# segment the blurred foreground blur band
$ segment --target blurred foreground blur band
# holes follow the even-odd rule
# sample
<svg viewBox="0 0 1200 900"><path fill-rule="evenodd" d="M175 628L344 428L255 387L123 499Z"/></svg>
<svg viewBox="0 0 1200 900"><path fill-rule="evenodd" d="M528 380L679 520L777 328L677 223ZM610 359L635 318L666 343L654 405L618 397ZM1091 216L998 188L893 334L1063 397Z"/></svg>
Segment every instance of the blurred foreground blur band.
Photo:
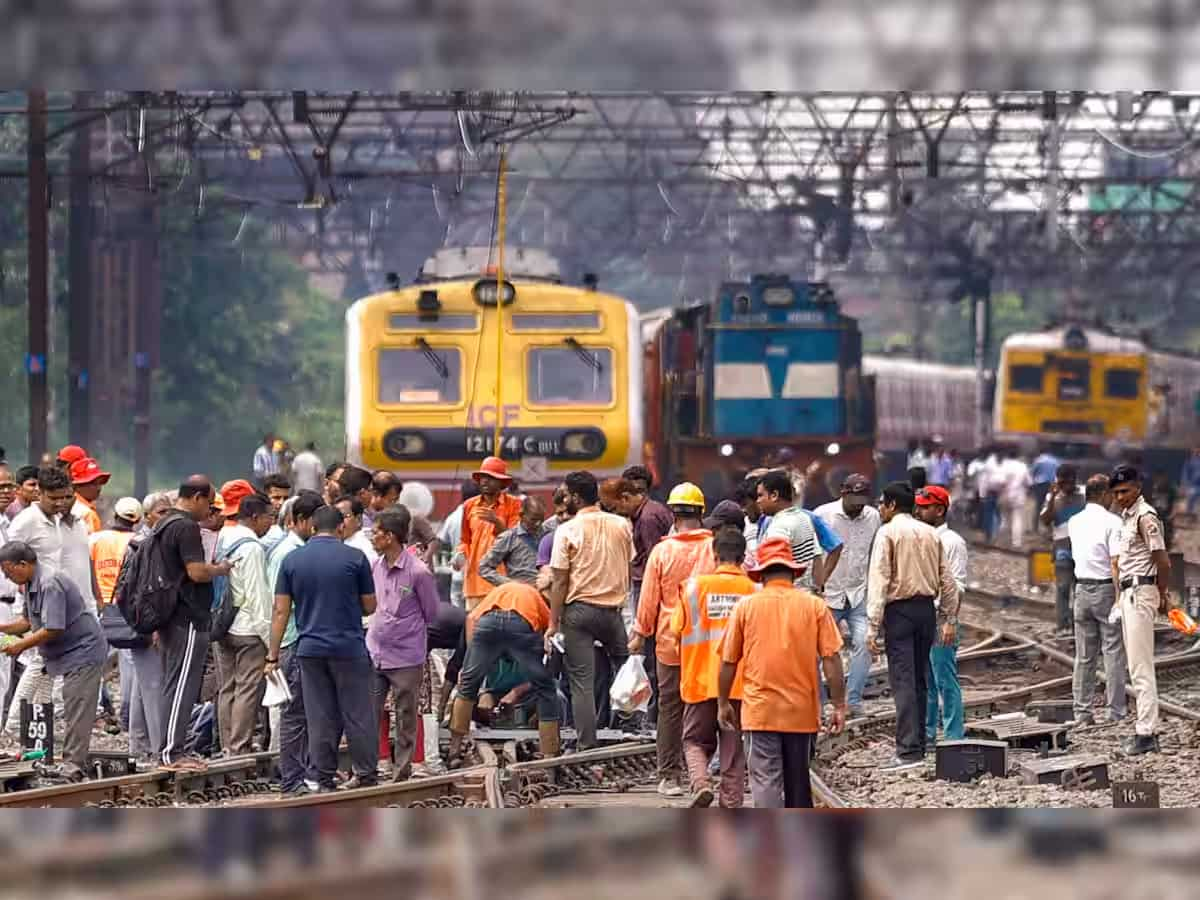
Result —
<svg viewBox="0 0 1200 900"><path fill-rule="evenodd" d="M715 812L701 816L666 810L644 811L636 816L616 810L432 818L406 811L314 813L238 811L177 813L167 818L148 812L85 811L26 812L5 830L6 872L0 896L58 898L293 898L431 896L453 900L579 896L628 900L674 897L720 900L782 900L789 897L834 900L928 896L995 898L1043 896L1138 897L1191 897L1198 816L1192 812L1154 815L1148 819L1108 812L794 813Z"/></svg>
<svg viewBox="0 0 1200 900"><path fill-rule="evenodd" d="M650 6L630 0L516 0L502 4L478 0L351 0L333 5L274 0L242 5L228 0L159 0L152 4L119 4L89 0L57 0L53 3L4 2L6 28L0 35L0 76L9 84L205 86L282 86L418 89L497 85L565 89L860 89L881 87L996 90L1048 85L1063 87L1184 86L1194 82L1197 37L1195 4L1117 0L1032 0L1014 5L985 0L903 0L882 4L811 0L794 4L769 0L697 0Z"/></svg>

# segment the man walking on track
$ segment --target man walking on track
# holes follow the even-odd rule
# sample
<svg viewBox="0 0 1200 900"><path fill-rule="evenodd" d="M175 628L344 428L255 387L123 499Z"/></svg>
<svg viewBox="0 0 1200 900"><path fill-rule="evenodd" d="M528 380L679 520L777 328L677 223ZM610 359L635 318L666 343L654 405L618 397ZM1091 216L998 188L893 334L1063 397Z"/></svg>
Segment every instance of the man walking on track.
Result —
<svg viewBox="0 0 1200 900"><path fill-rule="evenodd" d="M878 656L886 646L889 679L896 706L896 756L883 768L894 771L922 765L925 751L925 718L928 686L926 673L940 620L943 639L951 642L956 634L959 593L937 532L912 517L915 496L907 482L894 482L885 488L880 510L884 524L877 533L870 564L868 582L868 641L872 654ZM940 597L940 608L935 610L934 599Z"/></svg>
<svg viewBox="0 0 1200 900"><path fill-rule="evenodd" d="M741 569L747 543L741 529L726 527L717 530L713 543L717 566L715 573L698 575L688 580L671 619L671 631L677 636L680 656L680 694L684 703L683 724L683 744L694 807L707 807L714 799L708 776L709 759L719 750L720 774L720 805L725 808L738 808L744 804L745 759L740 729L724 730L718 726L718 683L721 664L719 648L733 610L741 600L755 592L757 586ZM731 685L730 698L735 714L740 712L743 688L740 670Z"/></svg>
<svg viewBox="0 0 1200 900"><path fill-rule="evenodd" d="M845 684L840 655L843 641L829 610L822 599L792 585L804 568L794 561L791 544L785 538L768 538L758 547L757 564L750 575L763 582L763 589L740 600L733 608L722 645L718 693L718 716L721 727L732 731L740 727L748 736L748 761L752 794L755 808L809 808L813 807L809 770L813 742L820 728L821 713L818 663L823 673L835 707L828 731L837 735L844 726L846 713ZM739 716L732 704L733 689L740 663L743 667L743 700Z"/></svg>

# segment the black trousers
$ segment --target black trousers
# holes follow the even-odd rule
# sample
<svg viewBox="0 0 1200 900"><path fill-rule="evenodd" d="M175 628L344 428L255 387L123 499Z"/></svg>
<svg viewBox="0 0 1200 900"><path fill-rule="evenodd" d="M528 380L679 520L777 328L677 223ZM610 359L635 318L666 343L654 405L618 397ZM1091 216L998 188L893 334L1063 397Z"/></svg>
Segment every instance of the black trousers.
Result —
<svg viewBox="0 0 1200 900"><path fill-rule="evenodd" d="M925 747L925 731L924 726L927 698L927 672L930 654L936 636L936 614L932 599L918 597L888 602L884 613L885 647L890 685L897 712L896 738L897 756L908 761L921 760Z"/></svg>
<svg viewBox="0 0 1200 900"><path fill-rule="evenodd" d="M162 764L168 765L175 761L176 756L182 753L188 737L193 706L199 700L206 661L209 654L209 633L197 629L193 624L172 622L158 632L158 646L162 657L163 677L162 715L164 743L160 749Z"/></svg>

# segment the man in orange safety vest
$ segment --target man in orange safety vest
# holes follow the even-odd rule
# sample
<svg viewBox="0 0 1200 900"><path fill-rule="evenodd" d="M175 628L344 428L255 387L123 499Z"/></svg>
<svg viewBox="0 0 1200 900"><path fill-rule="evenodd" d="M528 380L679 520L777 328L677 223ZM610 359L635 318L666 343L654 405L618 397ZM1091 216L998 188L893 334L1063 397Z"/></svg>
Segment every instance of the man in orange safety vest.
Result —
<svg viewBox="0 0 1200 900"><path fill-rule="evenodd" d="M680 694L684 702L683 733L684 754L689 776L693 807L708 807L715 797L708 778L709 761L715 751L719 751L720 774L720 805L724 808L740 808L743 804L746 765L740 729L724 731L718 725L718 684L721 661L719 650L732 609L744 597L754 593L758 587L741 568L747 546L744 534L736 527L717 528L713 543L717 566L716 573L693 576L685 585L681 601L674 610L670 628L678 637L680 660ZM739 708L742 695L742 679L740 666L730 692L731 701Z"/></svg>

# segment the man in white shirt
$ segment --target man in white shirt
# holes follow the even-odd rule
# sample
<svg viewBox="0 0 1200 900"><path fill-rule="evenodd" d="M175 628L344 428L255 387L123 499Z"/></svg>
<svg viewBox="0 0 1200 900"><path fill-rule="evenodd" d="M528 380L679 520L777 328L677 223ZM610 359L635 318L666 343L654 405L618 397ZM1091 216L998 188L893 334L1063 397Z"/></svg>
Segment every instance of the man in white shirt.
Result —
<svg viewBox="0 0 1200 900"><path fill-rule="evenodd" d="M946 643L938 636L930 651L930 675L927 688L926 723L926 746L932 746L936 740L940 716L944 740L961 740L964 736L963 704L957 664L958 635L955 629L953 642ZM947 564L961 598L967 583L968 552L965 540L945 524L950 506L950 496L944 487L930 485L918 492L915 499L916 517L936 529Z"/></svg>
<svg viewBox="0 0 1200 900"><path fill-rule="evenodd" d="M253 752L253 738L265 685L264 670L270 633L274 594L267 578L266 553L260 541L274 523L275 515L268 501L259 495L250 495L237 500L225 497L226 513L235 505L237 524L221 530L217 547L217 559L234 563L228 584L237 612L226 636L214 644L220 684L218 717L223 750L229 755L237 756Z"/></svg>
<svg viewBox="0 0 1200 900"><path fill-rule="evenodd" d="M841 499L818 507L814 513L842 539L842 550L838 564L826 581L824 599L837 623L845 622L849 630L852 648L848 682L848 703L851 716L862 715L862 695L870 669L870 654L866 645L868 625L865 602L869 557L874 536L880 525L880 514L868 504L872 488L870 479L860 474L852 474L843 481L840 491Z"/></svg>
<svg viewBox="0 0 1200 900"><path fill-rule="evenodd" d="M297 494L304 489L320 493L324 485L325 475L324 466L317 454L315 444L310 442L301 453L296 456L291 465L291 478Z"/></svg>
<svg viewBox="0 0 1200 900"><path fill-rule="evenodd" d="M1126 715L1126 692L1127 660L1120 622L1112 623L1109 618L1116 600L1116 562L1119 555L1122 523L1119 517L1108 511L1110 498L1108 475L1098 474L1088 479L1085 488L1086 507L1066 522L1074 562L1075 588L1073 617L1076 652L1073 679L1074 716L1077 723L1087 724L1094 721L1092 710L1099 654L1103 653L1110 721L1119 721Z"/></svg>
<svg viewBox="0 0 1200 900"><path fill-rule="evenodd" d="M1028 515L1027 507L1032 481L1029 468L1013 448L1005 451L1005 458L1001 465L1000 471L1003 487L1000 497L1000 504L1005 517L1009 522L1012 545L1017 548L1022 548Z"/></svg>
<svg viewBox="0 0 1200 900"><path fill-rule="evenodd" d="M989 543L994 543L999 529L1000 521L998 501L1004 486L1000 460L994 451L990 451L981 459L977 459L972 463L969 475L973 477L980 504L980 527Z"/></svg>
<svg viewBox="0 0 1200 900"><path fill-rule="evenodd" d="M448 549L453 553L461 539L463 504L472 497L477 495L479 490L474 480L468 479L461 484L461 502L444 520L437 535L435 553L440 549ZM456 568L452 566L450 596L452 604L465 609L465 600L463 590L465 576L462 568ZM562 520L562 516L556 516L548 529L543 525L543 538L552 532ZM556 492L556 510L558 506L558 492Z"/></svg>
<svg viewBox="0 0 1200 900"><path fill-rule="evenodd" d="M341 500L336 504L336 508L342 513L344 521L344 532L343 543L359 550L367 557L368 563L373 564L378 557L368 533L363 527L364 507L358 499L346 498Z"/></svg>

